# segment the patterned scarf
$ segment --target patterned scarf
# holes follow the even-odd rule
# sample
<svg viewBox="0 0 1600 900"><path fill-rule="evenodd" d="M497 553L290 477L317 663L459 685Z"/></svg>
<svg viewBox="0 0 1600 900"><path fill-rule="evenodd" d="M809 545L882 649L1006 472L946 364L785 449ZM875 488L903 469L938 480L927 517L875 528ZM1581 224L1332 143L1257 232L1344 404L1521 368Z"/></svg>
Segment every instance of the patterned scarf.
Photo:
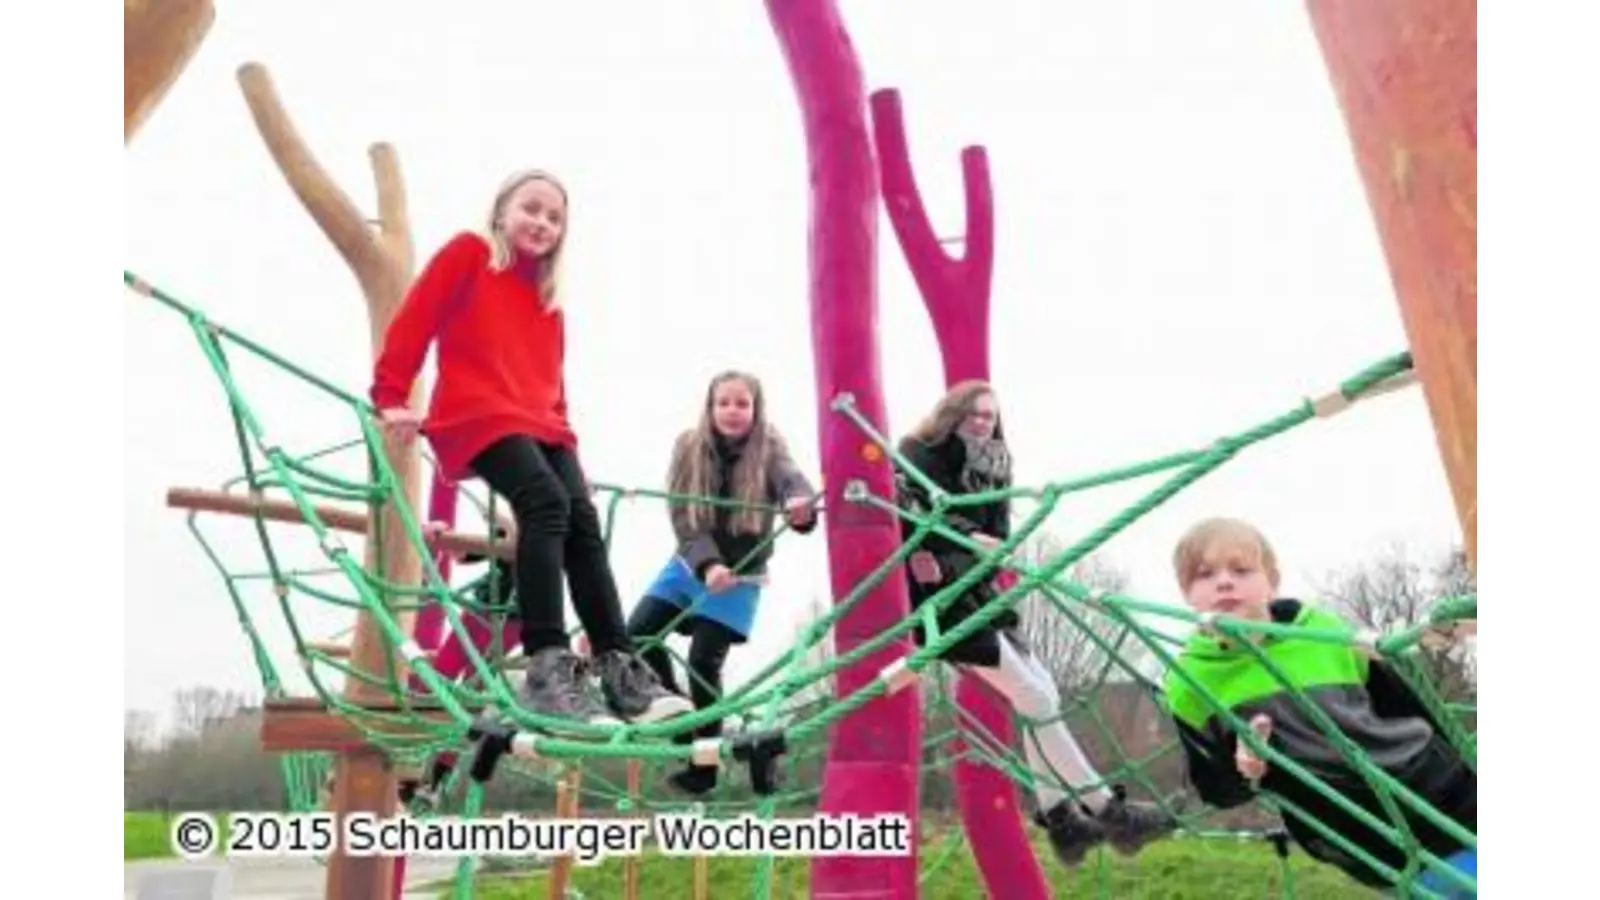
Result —
<svg viewBox="0 0 1600 900"><path fill-rule="evenodd" d="M1011 457L1005 443L997 438L980 438L956 431L965 448L965 461L959 479L964 492L975 493L994 489L1008 485L1011 477Z"/></svg>

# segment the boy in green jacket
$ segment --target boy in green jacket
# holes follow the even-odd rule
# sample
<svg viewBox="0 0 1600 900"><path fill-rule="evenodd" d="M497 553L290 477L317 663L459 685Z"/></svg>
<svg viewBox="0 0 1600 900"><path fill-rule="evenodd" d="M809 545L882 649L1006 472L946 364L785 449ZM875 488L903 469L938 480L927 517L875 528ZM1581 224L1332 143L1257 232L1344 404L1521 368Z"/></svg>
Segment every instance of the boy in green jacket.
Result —
<svg viewBox="0 0 1600 900"><path fill-rule="evenodd" d="M1421 847L1459 867L1475 866L1476 774L1449 743L1417 697L1384 661L1353 645L1261 635L1256 646L1284 674L1282 682L1251 649L1201 630L1190 639L1166 679L1166 698L1186 755L1189 779L1204 802L1221 809L1251 801L1258 786L1284 800L1285 829L1309 855L1337 867L1364 884L1386 887L1395 881L1329 839L1322 831L1290 809L1295 806L1380 862L1400 872L1406 866L1407 851L1339 806L1295 774L1270 766L1257 757L1195 687L1200 686L1285 757L1377 819L1395 827L1376 789L1295 697L1290 684L1336 726L1374 766L1475 837L1466 843L1432 822L1398 795L1393 797L1409 833ZM1255 527L1235 519L1211 519L1193 526L1176 547L1173 566L1188 604L1199 613L1323 629L1348 628L1340 617L1294 599L1276 598L1279 574L1273 548ZM1450 885L1431 872L1434 884Z"/></svg>

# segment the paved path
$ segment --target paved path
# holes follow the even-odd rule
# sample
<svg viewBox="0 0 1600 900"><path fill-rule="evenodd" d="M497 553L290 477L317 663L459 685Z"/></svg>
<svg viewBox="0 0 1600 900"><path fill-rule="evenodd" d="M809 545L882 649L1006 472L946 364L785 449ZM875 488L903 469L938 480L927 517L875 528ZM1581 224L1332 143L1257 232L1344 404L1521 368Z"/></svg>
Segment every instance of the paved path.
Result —
<svg viewBox="0 0 1600 900"><path fill-rule="evenodd" d="M152 874L176 874L186 871L227 869L231 878L231 893L227 895L238 900L324 900L326 868L312 859L276 858L253 859L184 861L167 859L124 863L124 900L142 900L139 893L141 881ZM411 859L406 866L406 890L402 900L435 900L441 891L418 891L425 884L453 878L456 862L446 859ZM211 894L198 894L206 900L211 900ZM175 892L170 896L182 896Z"/></svg>

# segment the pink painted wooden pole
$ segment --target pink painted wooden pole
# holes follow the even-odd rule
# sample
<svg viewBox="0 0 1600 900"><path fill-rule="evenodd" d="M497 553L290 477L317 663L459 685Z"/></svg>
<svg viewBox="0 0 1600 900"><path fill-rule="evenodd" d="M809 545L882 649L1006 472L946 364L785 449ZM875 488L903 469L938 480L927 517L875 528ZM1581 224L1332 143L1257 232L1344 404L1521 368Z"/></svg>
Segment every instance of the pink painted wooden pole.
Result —
<svg viewBox="0 0 1600 900"><path fill-rule="evenodd" d="M413 628L413 637L422 648L433 653L432 667L445 679L457 678L469 665L468 656L460 636L446 630L447 620L441 607L433 604L418 611ZM439 521L453 527L456 521L459 492L458 486L435 473L431 488L428 521ZM492 625L487 619L473 612L464 612L462 616L468 639L480 655L487 654L494 634ZM511 646L511 641L519 640L520 628L515 622L508 622L502 629L501 641L503 646ZM449 580L452 570L453 562L449 555L441 552L436 555L435 562L443 579ZM415 691L426 691L425 684L413 674L410 684Z"/></svg>
<svg viewBox="0 0 1600 900"><path fill-rule="evenodd" d="M940 348L946 385L972 378L989 380L989 308L994 246L993 196L985 148L969 146L961 154L966 213L965 252L957 259L943 249L929 219L911 165L898 91L882 89L871 96L874 135L885 208L931 319ZM995 767L963 757L956 763L954 776L964 828L990 896L1027 900L1050 897L1050 888L1028 839L1015 784ZM1003 745L1010 746L1015 740L1011 710L980 681L964 674L958 681L956 700L965 713Z"/></svg>
<svg viewBox="0 0 1600 900"><path fill-rule="evenodd" d="M888 434L877 344L876 275L877 182L866 119L865 92L860 65L833 0L765 0L795 88L803 121L811 184L810 297L822 463L828 513L825 522L833 595L844 598L902 543L897 521L890 513L842 500L845 487L858 482L878 496L892 496L892 469L877 446L830 406L840 394L852 394L859 413L881 431ZM918 689L913 686L876 699L842 719L832 730L819 807L822 814L904 814L912 825L912 853L902 858L820 857L812 863L811 893L815 898L912 898L917 895L919 778L922 727ZM904 578L886 578L835 626L835 652L845 655L910 614ZM871 682L881 669L914 649L908 636L836 674L835 694L844 696Z"/></svg>
<svg viewBox="0 0 1600 900"><path fill-rule="evenodd" d="M443 522L453 528L456 520L458 493L456 486L436 472L432 480L427 520ZM413 626L413 637L424 650L436 650L443 638L446 620L441 608L435 605L426 607L418 611ZM435 554L435 563L444 579L449 580L452 562L448 553ZM419 679L412 682L417 689L423 689Z"/></svg>

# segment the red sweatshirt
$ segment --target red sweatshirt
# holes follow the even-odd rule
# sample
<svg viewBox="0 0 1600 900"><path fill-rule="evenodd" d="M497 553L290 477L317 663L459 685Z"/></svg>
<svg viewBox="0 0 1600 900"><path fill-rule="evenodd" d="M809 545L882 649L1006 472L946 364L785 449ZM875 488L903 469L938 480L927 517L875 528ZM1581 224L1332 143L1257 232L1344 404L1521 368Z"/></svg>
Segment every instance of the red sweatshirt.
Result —
<svg viewBox="0 0 1600 900"><path fill-rule="evenodd" d="M489 246L482 237L465 231L455 236L431 259L411 287L386 334L384 346L376 364L370 400L380 410L404 405L432 341L438 340L438 378L423 427L447 476L455 480L473 477L467 466L480 451L507 434L519 433L573 449L577 442L566 417L564 382L564 318L560 310L544 310L536 281L515 265L502 273L488 270Z"/></svg>

